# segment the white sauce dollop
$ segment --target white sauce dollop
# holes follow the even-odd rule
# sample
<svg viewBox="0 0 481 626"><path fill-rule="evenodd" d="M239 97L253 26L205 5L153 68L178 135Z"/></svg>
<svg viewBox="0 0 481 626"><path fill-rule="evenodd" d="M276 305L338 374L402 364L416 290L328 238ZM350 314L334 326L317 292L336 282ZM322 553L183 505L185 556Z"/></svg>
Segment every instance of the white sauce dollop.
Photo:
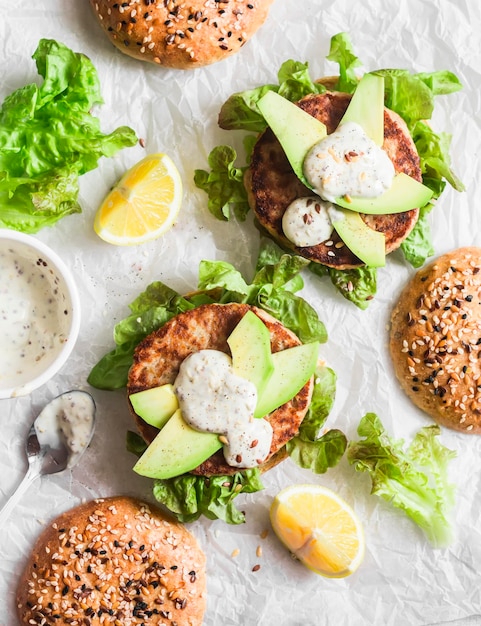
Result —
<svg viewBox="0 0 481 626"><path fill-rule="evenodd" d="M190 355L182 362L178 375L174 383L174 388L183 417L192 428L204 432L217 433L227 440L223 443L223 450L226 461L230 466L246 468L256 467L263 462L269 453L273 434L272 427L265 419L252 417L258 400L255 386L248 380L235 374L232 365L232 359L226 354L216 350L201 350Z"/></svg>
<svg viewBox="0 0 481 626"><path fill-rule="evenodd" d="M283 215L282 224L283 231L286 237L298 247L314 246L326 240L331 236L333 229L331 221L328 214L326 203L316 196L296 198L288 207Z"/></svg>
<svg viewBox="0 0 481 626"><path fill-rule="evenodd" d="M82 391L73 391L62 394L50 402L42 411L35 421L35 428L38 440L41 446L49 446L53 448L59 448L62 442L66 445L70 452L68 467L73 467L90 442L93 430L95 411L95 404L90 394Z"/></svg>
<svg viewBox="0 0 481 626"><path fill-rule="evenodd" d="M0 353L0 387L5 388L21 386L42 373L55 358L66 340L71 311L61 299L61 291L58 277L42 258L29 258L27 250L22 244L10 243L8 247L0 250L0 335L2 342Z"/></svg>
<svg viewBox="0 0 481 626"><path fill-rule="evenodd" d="M347 122L338 127L335 131L313 147L308 153L304 162L304 175L316 193L323 199L330 202L341 196L360 197L377 197L391 187L395 172L393 164L386 152L371 139L357 123Z"/></svg>

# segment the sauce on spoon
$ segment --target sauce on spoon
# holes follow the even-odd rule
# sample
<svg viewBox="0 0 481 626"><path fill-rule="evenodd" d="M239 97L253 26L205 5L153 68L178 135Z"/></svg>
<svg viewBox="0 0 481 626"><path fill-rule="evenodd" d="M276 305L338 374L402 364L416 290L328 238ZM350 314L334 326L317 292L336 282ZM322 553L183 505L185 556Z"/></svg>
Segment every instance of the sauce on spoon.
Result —
<svg viewBox="0 0 481 626"><path fill-rule="evenodd" d="M41 446L48 446L53 449L58 449L64 444L68 448L69 456L67 467L73 467L90 442L93 430L95 410L95 404L92 397L86 392L74 390L63 394L54 399L45 407L37 418L35 424L35 428L38 440Z"/></svg>

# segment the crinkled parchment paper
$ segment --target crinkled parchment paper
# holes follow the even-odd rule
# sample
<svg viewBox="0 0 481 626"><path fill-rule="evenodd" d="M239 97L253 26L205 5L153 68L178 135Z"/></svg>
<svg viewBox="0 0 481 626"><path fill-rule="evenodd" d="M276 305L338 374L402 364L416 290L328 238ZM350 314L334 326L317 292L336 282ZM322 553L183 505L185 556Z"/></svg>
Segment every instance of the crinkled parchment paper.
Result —
<svg viewBox="0 0 481 626"><path fill-rule="evenodd" d="M240 148L243 133L229 133L216 127L219 107L232 92L275 81L280 64L289 58L308 62L313 77L334 73L338 67L326 61L331 35L347 30L367 70L390 66L420 71L451 69L464 83L464 91L438 98L433 125L452 134L453 166L467 187L465 194L447 190L430 218L437 255L463 245L481 245L480 164L481 4L476 0L414 0L355 2L348 0L276 0L265 25L237 56L210 67L190 72L166 70L132 60L115 50L102 34L86 0L16 1L15 6L0 0L0 98L37 77L31 57L41 37L54 38L90 56L99 72L105 104L96 111L106 132L124 123L132 126L147 145L124 150L81 179L81 212L36 235L60 254L75 274L83 305L80 338L69 361L51 382L27 397L0 401L0 506L27 470L22 444L34 416L49 399L71 388L87 388L86 377L99 358L113 347L112 327L129 312L127 306L152 280L162 280L182 292L196 287L198 261L217 258L231 262L250 280L258 248L258 235L250 217L245 224L220 224L206 210L206 196L193 185L193 169L207 167L207 155L214 145L229 143ZM208 609L204 622L209 626L427 625L470 617L469 624L481 624L480 566L481 562L481 438L442 430L441 441L459 453L452 465L452 479L457 485L457 500L453 518L456 537L449 549L434 551L411 520L371 495L368 476L356 474L345 460L321 477L302 470L289 460L264 476L265 491L238 500L248 521L236 528L217 521L199 521L189 526L208 555ZM338 392L330 423L354 438L359 420L367 411L376 411L391 434L408 439L429 420L404 397L395 383L387 353L387 326L390 310L403 284L414 272L396 252L379 273L378 295L364 312L337 296L329 283L307 275L304 293L326 324L330 338L321 353L338 374ZM14 593L18 578L36 536L51 518L87 498L125 493L151 499L150 481L132 473L133 458L125 449L125 433L131 425L123 393L92 390L98 409L98 424L92 445L75 471L43 479L33 485L0 533L0 625L15 626ZM357 573L343 580L322 579L295 562L270 532L264 539L270 503L280 487L308 480L332 487L351 503L364 524L367 546L365 560ZM134 248L116 248L101 241L92 230L94 211L113 182L144 153L166 151L179 166L185 187L183 207L177 225L160 240Z"/></svg>

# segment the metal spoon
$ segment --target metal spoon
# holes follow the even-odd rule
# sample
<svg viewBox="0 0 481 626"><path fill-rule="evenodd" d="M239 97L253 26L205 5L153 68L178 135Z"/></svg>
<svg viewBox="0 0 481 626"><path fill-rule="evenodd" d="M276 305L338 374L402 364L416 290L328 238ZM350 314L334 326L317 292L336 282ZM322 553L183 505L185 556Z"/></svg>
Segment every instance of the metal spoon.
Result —
<svg viewBox="0 0 481 626"><path fill-rule="evenodd" d="M28 434L25 447L28 463L28 469L23 479L0 511L0 529L17 503L33 481L40 476L57 473L75 466L90 442L94 431L96 406L92 396L87 392L75 390L66 392L58 396L48 403L36 418Z"/></svg>

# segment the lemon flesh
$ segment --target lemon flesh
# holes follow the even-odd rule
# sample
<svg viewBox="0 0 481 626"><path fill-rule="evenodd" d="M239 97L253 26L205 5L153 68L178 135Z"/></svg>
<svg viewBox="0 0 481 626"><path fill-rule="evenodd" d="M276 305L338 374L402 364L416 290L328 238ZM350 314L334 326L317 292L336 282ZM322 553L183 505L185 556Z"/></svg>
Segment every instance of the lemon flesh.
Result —
<svg viewBox="0 0 481 626"><path fill-rule="evenodd" d="M333 578L341 578L352 574L362 562L365 547L362 527L354 512L348 504L332 491L319 485L295 485L282 490L274 499L270 512L271 523L276 534L283 544L307 567L318 574Z"/></svg>
<svg viewBox="0 0 481 626"><path fill-rule="evenodd" d="M94 230L104 241L116 245L134 245L158 238L173 226L180 209L182 198L182 181L177 168L169 156L162 154L152 154L141 160L126 172L104 199L95 216Z"/></svg>

